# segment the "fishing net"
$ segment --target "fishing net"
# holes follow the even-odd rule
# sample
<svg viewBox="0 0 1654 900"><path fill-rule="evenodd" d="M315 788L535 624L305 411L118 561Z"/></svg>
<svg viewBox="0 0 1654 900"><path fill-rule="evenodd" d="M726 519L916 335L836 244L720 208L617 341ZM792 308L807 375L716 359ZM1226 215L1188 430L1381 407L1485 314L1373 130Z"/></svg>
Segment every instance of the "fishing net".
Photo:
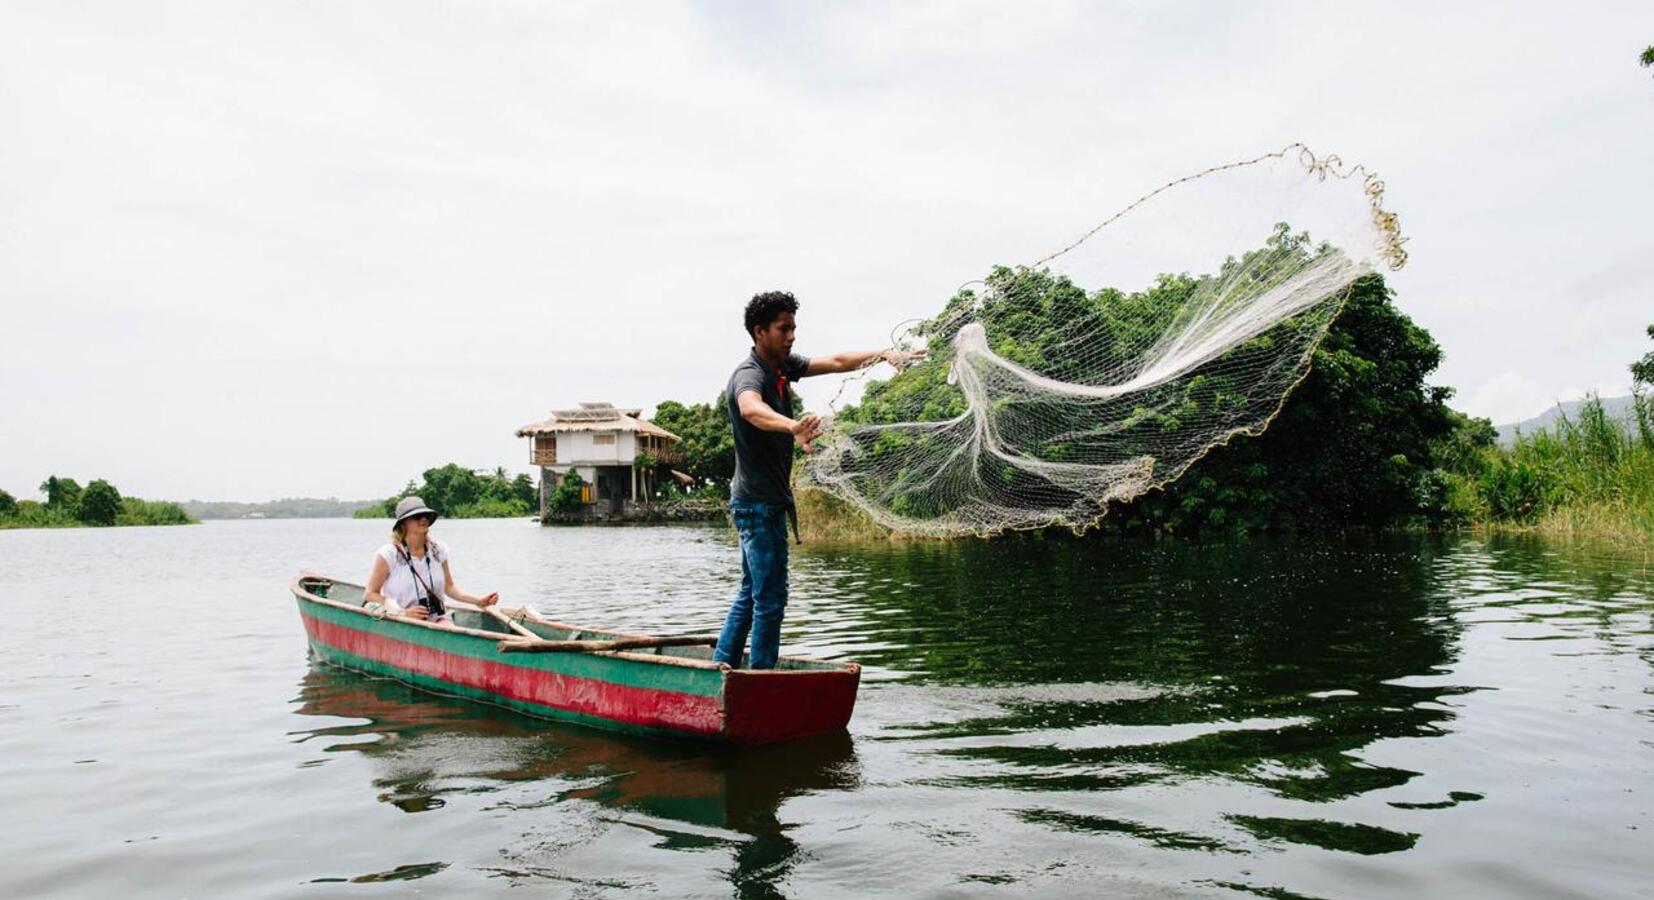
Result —
<svg viewBox="0 0 1654 900"><path fill-rule="evenodd" d="M1114 501L1128 501L1173 480L1202 455L1236 435L1261 433L1308 367L1314 350L1358 277L1406 263L1396 217L1382 208L1383 184L1368 171L1294 145L1280 152L1215 168L1172 182L1142 197L1068 246L1029 265L995 269L986 279L962 287L939 315L899 331L897 346L926 345L931 358L886 381L869 382L858 404L833 409L830 435L804 469L805 483L830 491L896 531L943 536L1059 525L1080 531L1096 523Z"/></svg>

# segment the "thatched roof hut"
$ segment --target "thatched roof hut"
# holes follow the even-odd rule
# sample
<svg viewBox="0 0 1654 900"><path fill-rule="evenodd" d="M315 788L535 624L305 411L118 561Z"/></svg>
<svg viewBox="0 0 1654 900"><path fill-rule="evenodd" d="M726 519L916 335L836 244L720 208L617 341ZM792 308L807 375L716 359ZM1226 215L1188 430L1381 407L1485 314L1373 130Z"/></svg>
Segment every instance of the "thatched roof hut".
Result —
<svg viewBox="0 0 1654 900"><path fill-rule="evenodd" d="M577 409L554 410L548 419L519 428L516 432L517 437L529 437L562 433L593 432L629 432L673 443L679 442L682 438L641 417L641 408L616 408L611 403L582 402Z"/></svg>

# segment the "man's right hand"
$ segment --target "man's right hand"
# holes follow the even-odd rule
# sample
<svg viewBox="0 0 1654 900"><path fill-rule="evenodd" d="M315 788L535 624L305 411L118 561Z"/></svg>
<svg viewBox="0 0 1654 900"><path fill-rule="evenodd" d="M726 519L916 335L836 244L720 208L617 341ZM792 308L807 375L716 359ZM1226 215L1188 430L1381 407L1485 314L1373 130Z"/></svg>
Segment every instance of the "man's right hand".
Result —
<svg viewBox="0 0 1654 900"><path fill-rule="evenodd" d="M813 414L807 414L794 422L790 429L796 444L804 449L806 453L814 452L815 448L809 443L821 435L822 431L820 416Z"/></svg>

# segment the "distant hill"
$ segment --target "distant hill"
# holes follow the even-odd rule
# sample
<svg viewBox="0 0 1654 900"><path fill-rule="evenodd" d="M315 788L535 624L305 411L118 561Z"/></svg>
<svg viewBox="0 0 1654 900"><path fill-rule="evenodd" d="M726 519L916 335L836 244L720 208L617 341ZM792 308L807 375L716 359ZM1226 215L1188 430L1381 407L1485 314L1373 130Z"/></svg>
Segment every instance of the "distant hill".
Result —
<svg viewBox="0 0 1654 900"><path fill-rule="evenodd" d="M1552 430L1565 414L1571 421L1577 419L1579 410L1586 401L1582 399L1560 403L1540 414L1522 422L1498 426L1498 444L1508 447L1513 444L1518 430L1525 435L1531 435L1543 430ZM1632 396L1600 398L1606 414L1611 418L1629 422L1634 420L1634 410Z"/></svg>
<svg viewBox="0 0 1654 900"><path fill-rule="evenodd" d="M191 500L180 504L189 514L201 520L261 518L350 518L356 510L381 503L381 500L342 501L335 498L287 498L279 500L259 503Z"/></svg>

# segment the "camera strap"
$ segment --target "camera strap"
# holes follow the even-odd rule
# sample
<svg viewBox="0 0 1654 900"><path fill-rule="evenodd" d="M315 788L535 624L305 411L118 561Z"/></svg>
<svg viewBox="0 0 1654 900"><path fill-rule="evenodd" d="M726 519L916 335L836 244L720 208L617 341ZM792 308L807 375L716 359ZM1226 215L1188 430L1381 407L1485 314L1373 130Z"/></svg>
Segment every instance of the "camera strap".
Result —
<svg viewBox="0 0 1654 900"><path fill-rule="evenodd" d="M425 594L426 600L424 604L433 616L443 615L445 610L442 602L434 590L434 577L430 565L431 554L429 541L427 541L424 557L426 569L426 577L422 579L413 563L411 555L405 545L397 545L403 560L408 566L416 582Z"/></svg>

